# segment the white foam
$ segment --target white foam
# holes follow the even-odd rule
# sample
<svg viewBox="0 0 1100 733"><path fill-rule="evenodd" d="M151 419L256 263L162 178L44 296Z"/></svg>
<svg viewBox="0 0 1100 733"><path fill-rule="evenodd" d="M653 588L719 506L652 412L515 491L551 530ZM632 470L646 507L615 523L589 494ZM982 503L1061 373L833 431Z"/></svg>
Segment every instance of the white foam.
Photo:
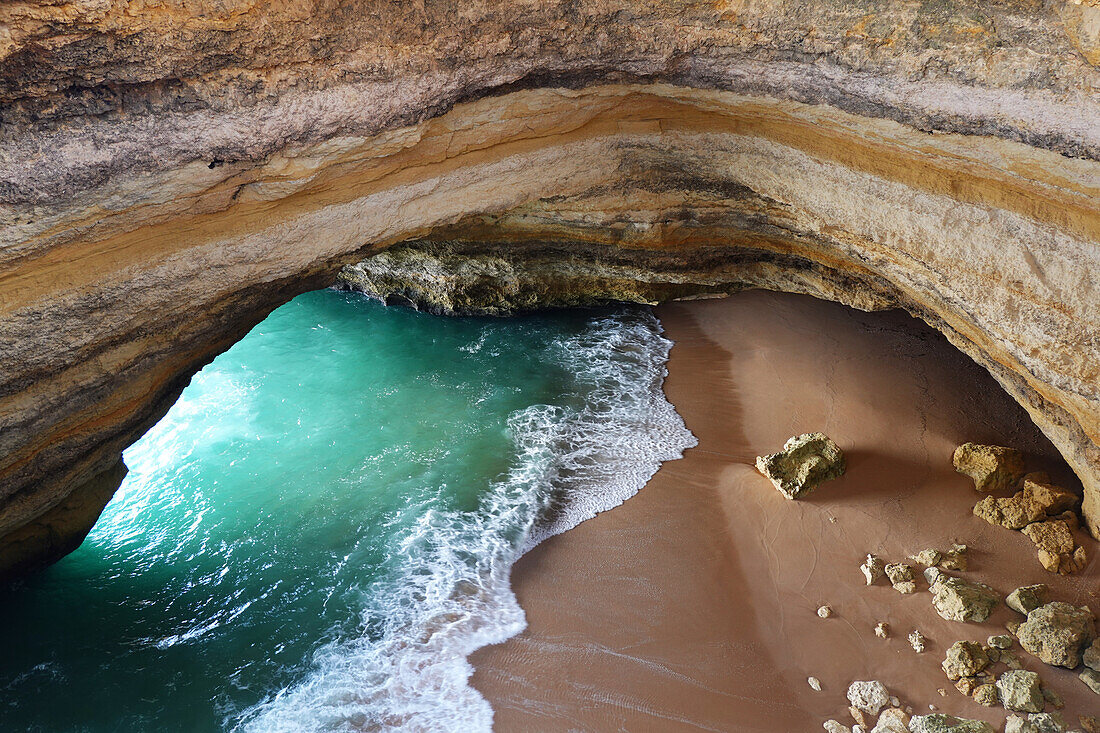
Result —
<svg viewBox="0 0 1100 733"><path fill-rule="evenodd" d="M395 570L365 595L364 625L369 631L362 638L331 643L320 650L307 677L249 710L232 726L235 731L291 732L361 730L416 731L491 731L492 709L467 682L472 671L466 657L479 648L505 640L525 629L525 617L507 583L514 560L539 542L619 504L640 490L664 460L676 458L696 442L661 390L671 342L661 336L660 324L649 310L631 309L595 319L580 335L549 344L555 358L575 374L585 398L572 405L532 406L511 416L508 425L519 456L507 476L494 484L479 512L427 511L401 536L390 557Z"/></svg>

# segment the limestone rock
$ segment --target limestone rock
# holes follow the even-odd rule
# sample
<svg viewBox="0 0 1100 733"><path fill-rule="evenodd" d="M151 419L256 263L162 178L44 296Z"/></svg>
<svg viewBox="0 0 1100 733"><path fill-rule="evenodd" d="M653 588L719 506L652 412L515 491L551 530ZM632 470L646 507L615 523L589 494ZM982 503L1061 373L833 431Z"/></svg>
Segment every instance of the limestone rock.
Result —
<svg viewBox="0 0 1100 733"><path fill-rule="evenodd" d="M1095 670L1087 668L1079 674L1079 678L1094 692L1100 696L1100 673Z"/></svg>
<svg viewBox="0 0 1100 733"><path fill-rule="evenodd" d="M1083 651L1096 638L1095 617L1087 607L1077 607L1061 602L1052 602L1031 611L1026 621L1019 627L1017 636L1022 647L1046 663L1071 669L1078 667Z"/></svg>
<svg viewBox="0 0 1100 733"><path fill-rule="evenodd" d="M934 713L926 716L915 716L911 719L909 729L911 733L995 733L994 729L990 724L983 721L962 718L940 713Z"/></svg>
<svg viewBox="0 0 1100 733"><path fill-rule="evenodd" d="M1001 675L996 684L997 690L1004 707L1009 710L1037 713L1042 712L1045 705L1045 700L1042 694L1040 677L1037 673L1027 670L1009 670Z"/></svg>
<svg viewBox="0 0 1100 733"><path fill-rule="evenodd" d="M885 565L885 573L893 588L899 592L905 594L910 594L915 592L917 586L914 580L913 568L909 565L898 563Z"/></svg>
<svg viewBox="0 0 1100 733"><path fill-rule="evenodd" d="M1079 718L1079 722L1085 733L1100 733L1100 718L1089 715L1081 715Z"/></svg>
<svg viewBox="0 0 1100 733"><path fill-rule="evenodd" d="M348 259L401 241L506 243L523 260L556 248L558 269L585 268L601 277L582 293L654 300L756 287L807 293L869 310L904 305L947 333L1029 410L1086 483L1088 514L1100 519L1100 405L1098 325L1096 180L1100 151L1095 2L914 3L640 2L439 3L348 0L337 2L36 0L0 3L0 99L5 137L0 158L2 315L0 541L59 506L162 414L194 371L294 294L327 285Z"/></svg>
<svg viewBox="0 0 1100 733"><path fill-rule="evenodd" d="M1007 447L983 445L968 442L957 447L953 455L953 464L956 470L972 478L977 491L984 493L1012 488L1023 478L1025 471L1023 455L1018 451Z"/></svg>
<svg viewBox="0 0 1100 733"><path fill-rule="evenodd" d="M1013 642L1012 637L1005 635L994 635L988 637L986 644L989 647L999 650L1005 650L1011 648Z"/></svg>
<svg viewBox="0 0 1100 733"><path fill-rule="evenodd" d="M998 704L999 698L997 689L994 684L986 683L976 687L971 694L972 697L977 703L987 707L992 707Z"/></svg>
<svg viewBox="0 0 1100 733"><path fill-rule="evenodd" d="M971 641L957 641L947 650L945 658L941 665L948 678L952 680L958 680L965 677L972 677L985 669L991 663L982 644Z"/></svg>
<svg viewBox="0 0 1100 733"><path fill-rule="evenodd" d="M945 570L966 571L968 567L968 547L964 544L953 544L951 549L944 554L939 565L939 567Z"/></svg>
<svg viewBox="0 0 1100 733"><path fill-rule="evenodd" d="M880 622L876 624L874 631L876 636L883 639L889 638L890 630L889 624L884 622Z"/></svg>
<svg viewBox="0 0 1100 733"><path fill-rule="evenodd" d="M939 550L929 548L910 556L911 559L918 564L927 567L933 567L939 565L943 556Z"/></svg>
<svg viewBox="0 0 1100 733"><path fill-rule="evenodd" d="M926 644L926 640L923 634L918 630L913 630L908 636L908 641L915 652L922 653L925 651Z"/></svg>
<svg viewBox="0 0 1100 733"><path fill-rule="evenodd" d="M824 730L828 733L852 733L851 728L833 719L825 721L823 725Z"/></svg>
<svg viewBox="0 0 1100 733"><path fill-rule="evenodd" d="M879 557L869 553L860 568L865 578L866 585L872 585L885 575L885 564Z"/></svg>
<svg viewBox="0 0 1100 733"><path fill-rule="evenodd" d="M1085 666L1100 672L1100 639L1096 639L1086 649L1082 655L1082 661Z"/></svg>
<svg viewBox="0 0 1100 733"><path fill-rule="evenodd" d="M883 710L880 715L871 733L908 733L910 717L904 710L896 707L892 707Z"/></svg>
<svg viewBox="0 0 1100 733"><path fill-rule="evenodd" d="M1045 569L1062 574L1069 574L1082 570L1087 562L1083 548L1077 545L1072 532L1074 521L1063 519L1055 519L1031 524L1023 528L1022 532L1030 538L1037 548L1040 562Z"/></svg>
<svg viewBox="0 0 1100 733"><path fill-rule="evenodd" d="M1016 588L1006 599L1005 603L1012 609L1026 616L1031 611L1047 603L1049 595L1049 588L1044 583Z"/></svg>
<svg viewBox="0 0 1100 733"><path fill-rule="evenodd" d="M940 575L930 589L933 595L933 605L939 615L948 620L983 623L1000 601L999 595L989 586L946 575Z"/></svg>
<svg viewBox="0 0 1100 733"><path fill-rule="evenodd" d="M819 679L815 677L811 676L807 678L808 685L815 691L821 691L821 684Z"/></svg>
<svg viewBox="0 0 1100 733"><path fill-rule="evenodd" d="M1014 714L1008 716L1005 726L1005 733L1065 733L1065 723L1058 713L1032 713L1025 717Z"/></svg>
<svg viewBox="0 0 1100 733"><path fill-rule="evenodd" d="M1023 488L1011 497L1001 498L989 496L982 499L974 506L973 513L991 524L1003 526L1010 529L1021 529L1032 523L1056 516L1072 509L1079 500L1077 496L1068 490L1049 484L1025 478Z"/></svg>
<svg viewBox="0 0 1100 733"><path fill-rule="evenodd" d="M870 715L876 715L889 704L890 695L886 687L880 681L853 681L847 691L847 698L852 707Z"/></svg>
<svg viewBox="0 0 1100 733"><path fill-rule="evenodd" d="M837 478L844 474L846 465L843 453L833 441L822 433L817 432L798 435L787 440L780 452L756 458L756 468L768 478L783 495L790 499L797 499L809 493L823 482Z"/></svg>
<svg viewBox="0 0 1100 733"><path fill-rule="evenodd" d="M829 618L833 615L833 611L829 605L823 605L818 608L816 612L818 616L823 619Z"/></svg>

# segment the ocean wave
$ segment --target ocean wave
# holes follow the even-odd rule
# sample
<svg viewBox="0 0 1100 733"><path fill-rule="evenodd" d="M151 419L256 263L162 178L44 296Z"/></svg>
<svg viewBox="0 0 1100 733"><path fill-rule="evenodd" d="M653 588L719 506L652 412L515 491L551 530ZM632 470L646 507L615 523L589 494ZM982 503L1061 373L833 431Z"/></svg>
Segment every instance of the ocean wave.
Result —
<svg viewBox="0 0 1100 733"><path fill-rule="evenodd" d="M677 458L696 442L661 390L671 343L661 335L661 325L648 309L631 308L593 318L579 334L546 344L554 360L568 368L576 380L575 398L556 405L534 405L511 415L507 423L516 454L510 470L492 486L476 511L464 512L422 508L418 519L394 538L387 557L393 568L364 593L363 632L359 637L332 642L318 650L305 677L245 712L229 725L236 733L330 731L490 731L493 714L488 702L467 683L473 670L466 658L476 649L505 640L525 629L525 617L508 583L513 563L540 542L625 501L644 486L663 461Z"/></svg>

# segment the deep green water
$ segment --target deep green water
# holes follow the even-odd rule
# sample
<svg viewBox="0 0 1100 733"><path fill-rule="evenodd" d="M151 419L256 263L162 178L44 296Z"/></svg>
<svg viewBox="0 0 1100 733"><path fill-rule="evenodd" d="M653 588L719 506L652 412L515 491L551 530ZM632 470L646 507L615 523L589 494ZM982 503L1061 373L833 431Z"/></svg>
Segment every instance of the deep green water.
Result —
<svg viewBox="0 0 1100 733"><path fill-rule="evenodd" d="M510 319L445 319L379 305L356 295L323 290L301 296L274 313L196 377L166 417L124 455L130 474L81 549L48 570L0 593L0 627L5 638L0 663L0 731L486 730L492 710L466 683L469 652L521 631L525 620L506 583L511 563L529 545L631 495L665 458L675 457L692 440L659 391L668 345L647 310L577 311Z"/></svg>

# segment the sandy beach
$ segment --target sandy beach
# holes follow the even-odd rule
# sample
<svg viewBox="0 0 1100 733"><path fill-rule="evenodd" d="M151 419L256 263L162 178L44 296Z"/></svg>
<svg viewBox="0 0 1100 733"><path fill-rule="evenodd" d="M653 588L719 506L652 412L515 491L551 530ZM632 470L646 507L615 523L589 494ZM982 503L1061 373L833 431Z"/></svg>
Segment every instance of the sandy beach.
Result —
<svg viewBox="0 0 1100 733"><path fill-rule="evenodd" d="M674 342L665 391L700 441L683 459L666 463L642 492L621 506L543 543L514 566L513 585L530 625L522 635L475 653L473 685L493 704L498 731L817 731L828 717L852 725L843 693L853 679L879 679L919 714L932 704L942 711L1003 724L1006 710L982 707L954 689L939 667L946 648L957 639L984 640L1018 615L1002 605L984 625L949 622L935 615L924 583L914 595L901 595L886 584L865 587L858 565L868 551L895 563L926 547L948 548L956 540L972 547L969 577L989 584L1005 595L1020 584L1050 584L1053 598L1100 609L1100 565L1096 541L1079 536L1091 560L1083 573L1063 578L1044 571L1024 535L987 524L970 513L979 496L950 463L954 446L967 440L1013 446L1026 452L1031 470L1047 470L1061 485L1080 488L1052 446L988 374L948 344L943 337L903 313L862 313L802 296L750 291L722 300L672 304L657 309L667 334ZM848 473L800 502L787 501L752 466L755 456L776 451L791 435L818 430L828 433L847 453ZM1048 667L1016 647L1020 659L1066 699L1066 721L1074 728L1079 713L1100 711L1100 699L1069 671ZM905 636L917 628L929 639L924 654L913 652ZM872 630L878 621L890 624L891 638L879 639ZM822 603L833 607L835 616L823 620L814 613ZM820 693L806 684L809 675L821 679Z"/></svg>

